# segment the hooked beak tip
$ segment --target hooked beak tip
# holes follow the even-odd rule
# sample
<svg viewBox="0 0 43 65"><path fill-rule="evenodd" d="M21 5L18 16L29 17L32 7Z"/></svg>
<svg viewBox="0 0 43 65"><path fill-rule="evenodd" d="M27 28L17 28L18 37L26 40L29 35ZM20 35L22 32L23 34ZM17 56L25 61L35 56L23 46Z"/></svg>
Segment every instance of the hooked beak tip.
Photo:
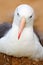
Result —
<svg viewBox="0 0 43 65"><path fill-rule="evenodd" d="M21 33L18 33L18 41L20 39Z"/></svg>

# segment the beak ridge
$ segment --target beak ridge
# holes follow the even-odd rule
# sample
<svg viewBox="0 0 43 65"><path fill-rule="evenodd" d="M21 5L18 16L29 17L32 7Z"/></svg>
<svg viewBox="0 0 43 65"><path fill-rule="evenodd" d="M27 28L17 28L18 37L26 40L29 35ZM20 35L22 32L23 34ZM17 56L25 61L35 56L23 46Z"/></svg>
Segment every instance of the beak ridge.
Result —
<svg viewBox="0 0 43 65"><path fill-rule="evenodd" d="M26 22L25 18L23 17L20 24L18 35L18 40L19 40L22 32L25 26Z"/></svg>

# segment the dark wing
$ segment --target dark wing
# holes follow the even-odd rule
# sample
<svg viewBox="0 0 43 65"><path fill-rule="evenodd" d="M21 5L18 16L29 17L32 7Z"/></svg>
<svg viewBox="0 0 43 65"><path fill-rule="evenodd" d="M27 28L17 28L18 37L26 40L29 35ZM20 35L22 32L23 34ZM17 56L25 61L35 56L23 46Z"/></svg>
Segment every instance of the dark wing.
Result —
<svg viewBox="0 0 43 65"><path fill-rule="evenodd" d="M38 37L41 44L43 47L43 32L37 31L39 30L34 29L34 31Z"/></svg>
<svg viewBox="0 0 43 65"><path fill-rule="evenodd" d="M2 37L11 29L12 25L13 24L9 23L5 22L5 23L0 24L0 39Z"/></svg>

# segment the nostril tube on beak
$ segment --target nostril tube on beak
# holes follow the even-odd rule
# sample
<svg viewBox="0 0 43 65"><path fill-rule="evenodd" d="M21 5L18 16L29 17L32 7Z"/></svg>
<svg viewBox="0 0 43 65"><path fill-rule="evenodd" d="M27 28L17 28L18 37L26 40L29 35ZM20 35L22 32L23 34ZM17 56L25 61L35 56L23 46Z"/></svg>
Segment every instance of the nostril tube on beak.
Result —
<svg viewBox="0 0 43 65"><path fill-rule="evenodd" d="M25 17L22 17L19 29L18 34L18 40L19 40L22 32L25 26L26 22Z"/></svg>

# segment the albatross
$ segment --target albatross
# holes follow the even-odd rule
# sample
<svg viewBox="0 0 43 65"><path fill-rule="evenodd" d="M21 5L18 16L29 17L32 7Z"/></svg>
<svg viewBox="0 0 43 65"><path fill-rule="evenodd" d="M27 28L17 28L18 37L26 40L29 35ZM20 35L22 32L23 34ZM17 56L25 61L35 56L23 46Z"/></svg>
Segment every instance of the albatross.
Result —
<svg viewBox="0 0 43 65"><path fill-rule="evenodd" d="M7 34L0 39L0 51L1 53L5 53L5 54L17 57L29 57L33 59L43 59L43 48L40 43L38 38L34 32L33 27L34 20L35 18L35 14L33 9L30 5L24 4L20 4L22 5L17 6L16 10L15 8L13 23L12 22L12 27L7 33Z"/></svg>

